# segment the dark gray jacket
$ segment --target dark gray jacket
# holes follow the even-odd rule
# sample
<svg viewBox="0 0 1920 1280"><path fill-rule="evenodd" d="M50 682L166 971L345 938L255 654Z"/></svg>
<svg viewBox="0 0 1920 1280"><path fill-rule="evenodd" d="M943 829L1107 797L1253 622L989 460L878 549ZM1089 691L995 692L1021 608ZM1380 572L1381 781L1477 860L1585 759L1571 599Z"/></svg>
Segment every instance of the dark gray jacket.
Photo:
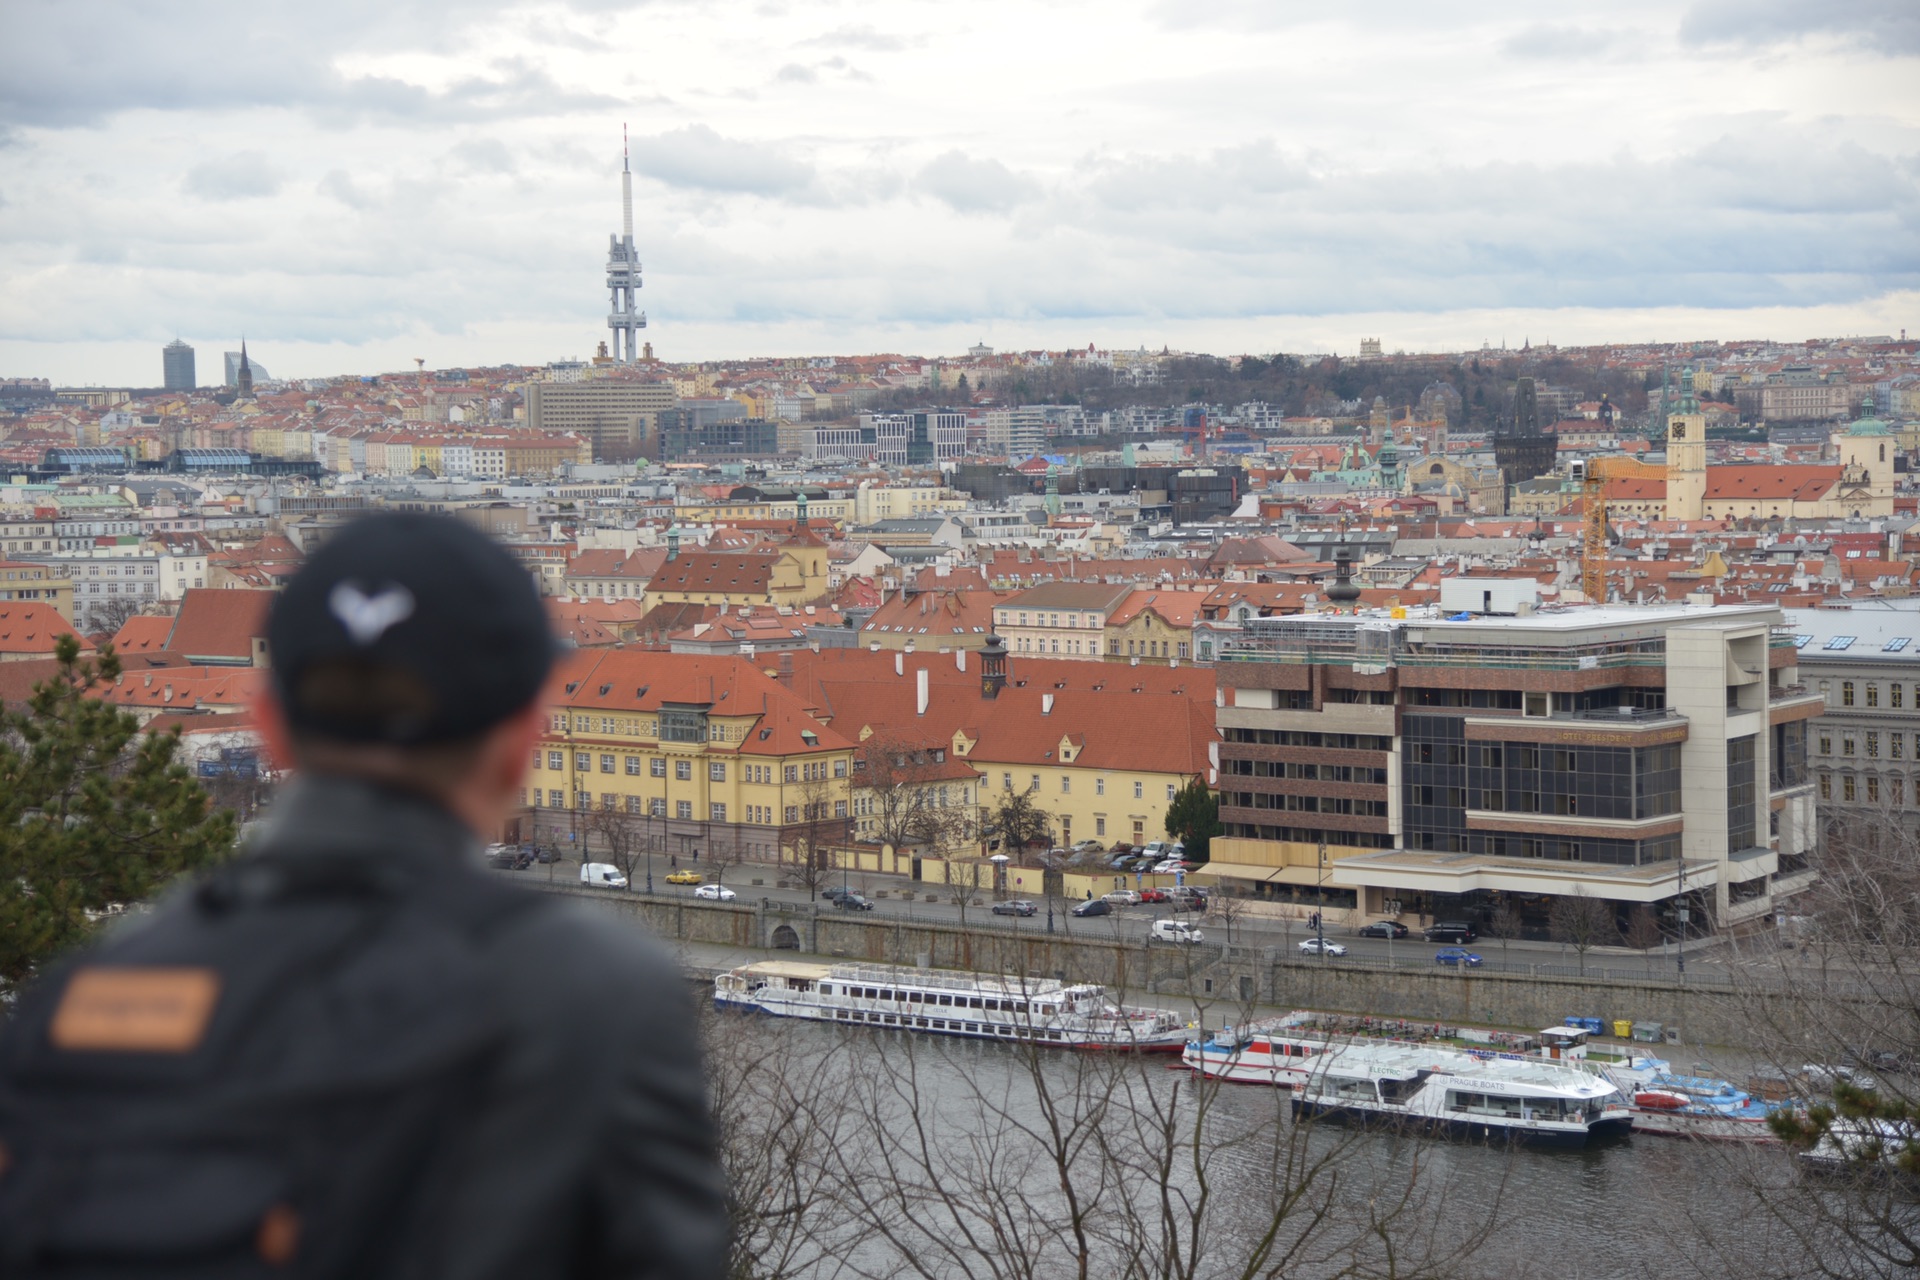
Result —
<svg viewBox="0 0 1920 1280"><path fill-rule="evenodd" d="M724 1181L717 1156L688 983L668 954L640 930L590 906L557 897L513 916L484 944L508 1030L508 1046L462 1139L472 1153L456 1188L445 1275L452 1280L536 1280L543 1277L655 1277L706 1280L724 1273L728 1234ZM308 777L287 787L253 852L274 857L351 852L412 864L425 885L484 875L477 840L453 816L429 802L348 780Z"/></svg>

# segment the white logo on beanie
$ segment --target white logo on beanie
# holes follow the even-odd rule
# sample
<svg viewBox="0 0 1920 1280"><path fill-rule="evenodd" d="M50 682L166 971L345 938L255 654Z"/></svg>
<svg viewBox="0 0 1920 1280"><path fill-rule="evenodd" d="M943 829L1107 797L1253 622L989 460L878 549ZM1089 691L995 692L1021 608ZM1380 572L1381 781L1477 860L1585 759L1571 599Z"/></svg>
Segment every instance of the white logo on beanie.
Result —
<svg viewBox="0 0 1920 1280"><path fill-rule="evenodd" d="M328 597L329 609L345 628L357 646L364 648L373 644L389 629L412 615L415 607L414 597L402 585L389 584L370 597L350 582L335 584Z"/></svg>

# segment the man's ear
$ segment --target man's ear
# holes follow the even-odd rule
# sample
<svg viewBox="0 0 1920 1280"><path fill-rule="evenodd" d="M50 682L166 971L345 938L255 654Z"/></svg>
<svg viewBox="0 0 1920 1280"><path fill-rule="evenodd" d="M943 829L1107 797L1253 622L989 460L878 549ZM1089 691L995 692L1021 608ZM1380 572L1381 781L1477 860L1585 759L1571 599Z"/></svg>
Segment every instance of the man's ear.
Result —
<svg viewBox="0 0 1920 1280"><path fill-rule="evenodd" d="M278 701L277 695L269 684L256 699L252 708L257 727L273 765L280 771L291 771L298 767L297 753L294 747L292 733L287 723L284 709Z"/></svg>
<svg viewBox="0 0 1920 1280"><path fill-rule="evenodd" d="M490 736L488 771L496 786L519 789L531 767L531 751L541 735L546 715L544 703L538 700L501 723Z"/></svg>

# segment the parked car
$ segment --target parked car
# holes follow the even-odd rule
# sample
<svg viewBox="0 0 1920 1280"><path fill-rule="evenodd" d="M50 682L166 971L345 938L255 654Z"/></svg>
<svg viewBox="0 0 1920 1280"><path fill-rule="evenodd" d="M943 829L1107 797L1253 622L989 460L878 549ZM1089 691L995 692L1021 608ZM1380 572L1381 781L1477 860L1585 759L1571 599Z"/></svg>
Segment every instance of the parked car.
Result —
<svg viewBox="0 0 1920 1280"><path fill-rule="evenodd" d="M628 879L615 865L600 863L586 863L581 866L580 881L597 887L622 888L628 887Z"/></svg>
<svg viewBox="0 0 1920 1280"><path fill-rule="evenodd" d="M532 857L523 850L512 846L496 844L488 847L486 853L486 864L490 869L521 870L531 865Z"/></svg>
<svg viewBox="0 0 1920 1280"><path fill-rule="evenodd" d="M1022 917L1030 917L1036 914L1037 909L1031 901L1017 899L994 903L991 908L992 914Z"/></svg>
<svg viewBox="0 0 1920 1280"><path fill-rule="evenodd" d="M558 849L552 846L546 846L530 843L523 843L521 847L530 857L535 862L542 864L551 864L558 863L561 859L561 855Z"/></svg>
<svg viewBox="0 0 1920 1280"><path fill-rule="evenodd" d="M1410 934L1407 926L1396 921L1380 920L1367 923L1356 930L1356 936L1365 937L1375 937L1391 939L1404 939Z"/></svg>
<svg viewBox="0 0 1920 1280"><path fill-rule="evenodd" d="M1103 850L1102 844L1095 840L1082 840L1072 845L1072 851L1076 853L1091 852L1099 852Z"/></svg>
<svg viewBox="0 0 1920 1280"><path fill-rule="evenodd" d="M1112 906L1103 899L1090 899L1079 904L1073 908L1071 914L1076 917L1088 917L1109 915L1112 911Z"/></svg>
<svg viewBox="0 0 1920 1280"><path fill-rule="evenodd" d="M1123 870L1130 866L1135 855L1128 853L1122 853L1111 858L1107 863L1112 870Z"/></svg>
<svg viewBox="0 0 1920 1280"><path fill-rule="evenodd" d="M1166 889L1150 887L1140 891L1140 899L1142 903L1168 903L1172 901L1170 894Z"/></svg>
<svg viewBox="0 0 1920 1280"><path fill-rule="evenodd" d="M853 910L870 911L874 909L874 902L856 893L849 892L841 895L833 900L836 907L845 910Z"/></svg>
<svg viewBox="0 0 1920 1280"><path fill-rule="evenodd" d="M1324 954L1328 956L1339 957L1347 954L1347 948L1342 944L1334 941L1317 938L1309 938L1301 941L1298 945L1298 949L1302 954L1309 955Z"/></svg>
<svg viewBox="0 0 1920 1280"><path fill-rule="evenodd" d="M735 891L723 885L715 884L702 884L694 889L694 897L701 899L720 901L734 901L737 897Z"/></svg>
<svg viewBox="0 0 1920 1280"><path fill-rule="evenodd" d="M704 877L702 873L689 869L684 869L672 872L665 878L667 883L678 885L697 885L703 883Z"/></svg>
<svg viewBox="0 0 1920 1280"><path fill-rule="evenodd" d="M1167 892L1170 900L1177 910L1205 911L1207 906L1207 894L1197 887L1184 885L1171 887Z"/></svg>
<svg viewBox="0 0 1920 1280"><path fill-rule="evenodd" d="M1459 947L1443 948L1435 953L1434 960L1439 964L1455 966L1476 967L1482 963L1482 956Z"/></svg>
<svg viewBox="0 0 1920 1280"><path fill-rule="evenodd" d="M1477 931L1471 923L1460 921L1439 921L1424 930L1423 935L1426 941L1459 944L1475 941L1478 936Z"/></svg>
<svg viewBox="0 0 1920 1280"><path fill-rule="evenodd" d="M1125 906L1138 905L1142 900L1141 894L1133 890L1125 889L1119 889L1106 893L1103 897L1109 904L1117 906Z"/></svg>
<svg viewBox="0 0 1920 1280"><path fill-rule="evenodd" d="M820 896L831 903L850 894L850 890L841 886L831 886L820 890Z"/></svg>
<svg viewBox="0 0 1920 1280"><path fill-rule="evenodd" d="M1163 918L1153 922L1149 930L1149 938L1171 942L1193 944L1203 942L1205 937L1200 929L1182 920L1171 918Z"/></svg>
<svg viewBox="0 0 1920 1280"><path fill-rule="evenodd" d="M1179 859L1167 859L1155 864L1152 869L1155 874L1170 874L1183 866Z"/></svg>

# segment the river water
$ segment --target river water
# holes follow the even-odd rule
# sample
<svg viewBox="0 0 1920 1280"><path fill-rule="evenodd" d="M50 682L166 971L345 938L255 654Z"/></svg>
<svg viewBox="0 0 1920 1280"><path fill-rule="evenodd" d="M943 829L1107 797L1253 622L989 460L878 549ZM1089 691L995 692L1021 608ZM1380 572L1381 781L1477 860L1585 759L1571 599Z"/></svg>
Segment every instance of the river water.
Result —
<svg viewBox="0 0 1920 1280"><path fill-rule="evenodd" d="M1293 1123L1277 1090L1201 1083L1160 1056L1104 1056L722 1015L718 1072L745 1071L757 1084L724 1088L722 1102L758 1173L742 1190L777 1223L753 1249L770 1262L759 1273L810 1276L1239 1276L1269 1237L1280 1251L1252 1274L1301 1277L1341 1274L1580 1278L1805 1275L1803 1252L1756 1203L1745 1180L1795 1177L1781 1148L1739 1148L1642 1135L1577 1152L1527 1151ZM808 1188L806 1208L782 1214L783 1186Z"/></svg>

